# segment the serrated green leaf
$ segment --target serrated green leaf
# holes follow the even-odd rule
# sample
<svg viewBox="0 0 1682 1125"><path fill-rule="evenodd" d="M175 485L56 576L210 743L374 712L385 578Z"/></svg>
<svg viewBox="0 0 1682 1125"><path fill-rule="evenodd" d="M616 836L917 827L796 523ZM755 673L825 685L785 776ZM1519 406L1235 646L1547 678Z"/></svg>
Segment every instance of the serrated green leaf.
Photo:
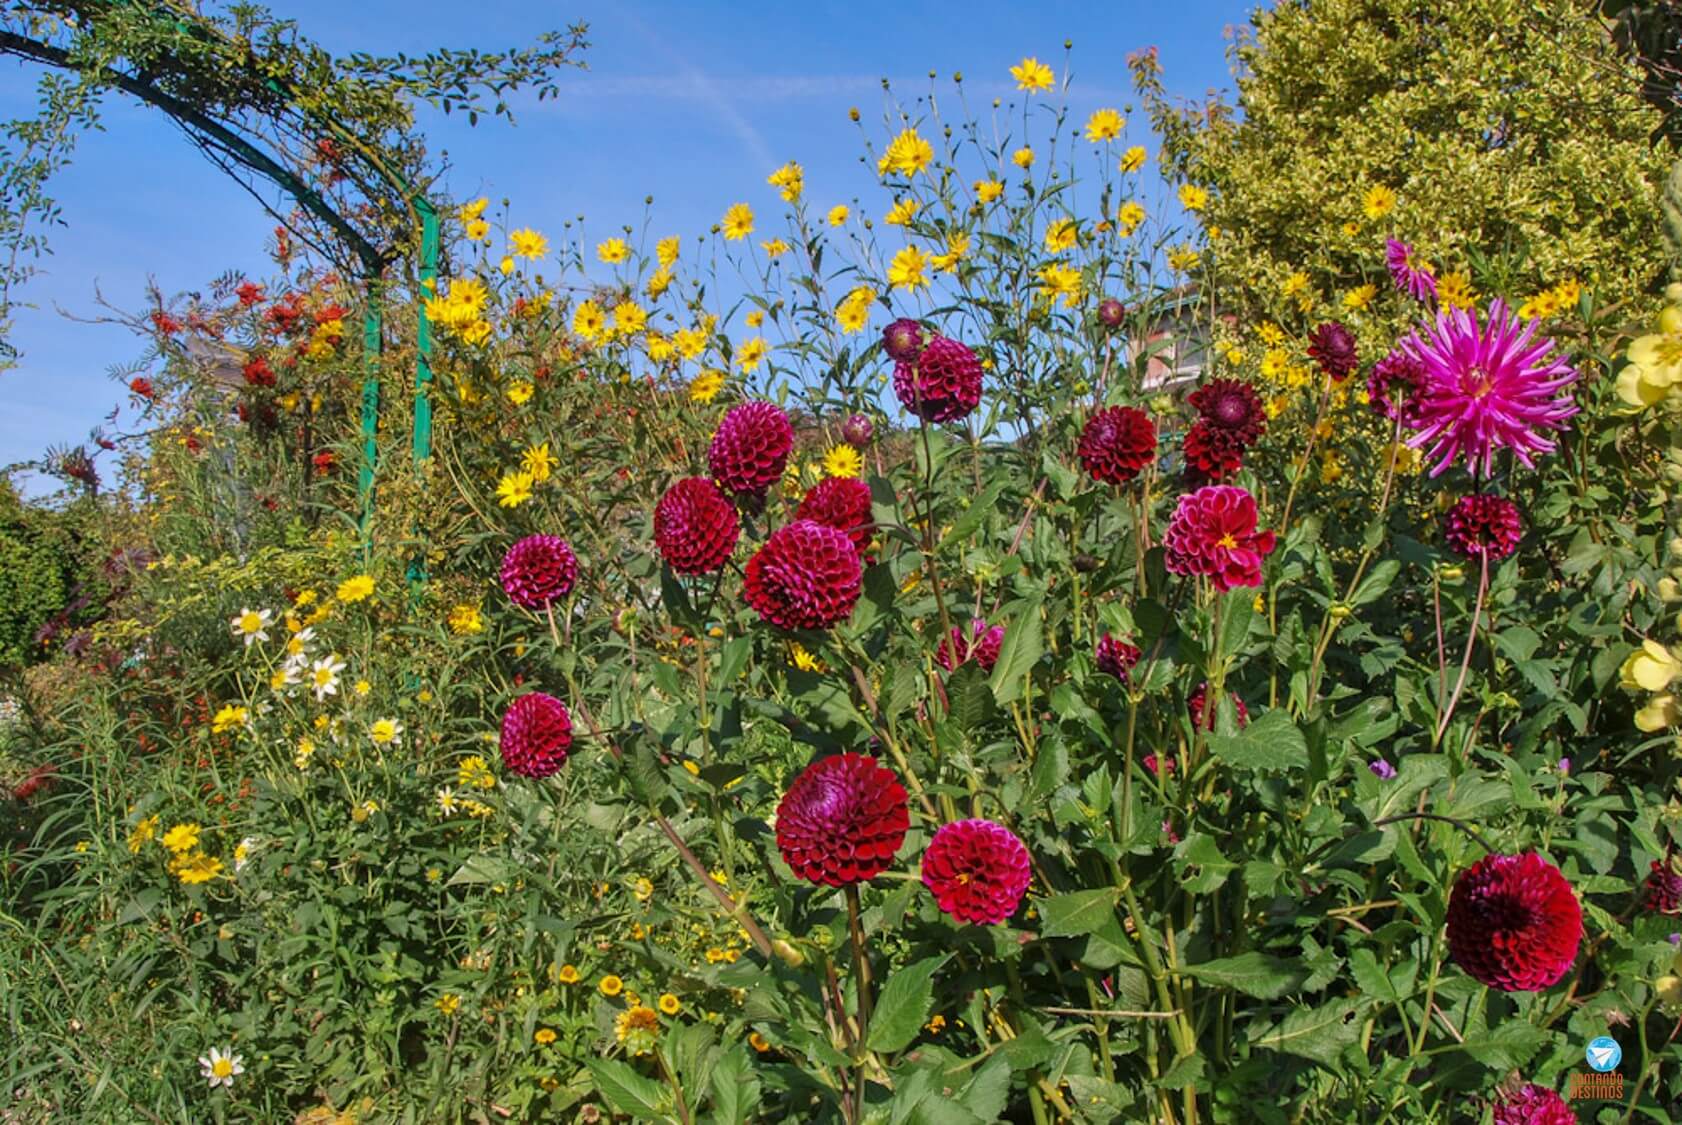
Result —
<svg viewBox="0 0 1682 1125"><path fill-rule="evenodd" d="M1041 918L1041 936L1046 937L1078 936L1095 933L1113 913L1119 896L1112 887L1057 895L1038 900L1035 905Z"/></svg>
<svg viewBox="0 0 1682 1125"><path fill-rule="evenodd" d="M1302 733L1284 709L1269 711L1232 736L1209 735L1209 748L1216 758L1235 769L1269 771L1307 768L1309 761L1306 742Z"/></svg>
<svg viewBox="0 0 1682 1125"><path fill-rule="evenodd" d="M949 953L919 961L899 969L890 975L878 999L871 1018L867 1043L871 1050L886 1053L898 1052L911 1043L928 1019L932 996L932 977L949 958Z"/></svg>
<svg viewBox="0 0 1682 1125"><path fill-rule="evenodd" d="M1236 990L1252 997L1268 1000L1275 999L1299 988L1308 974L1298 963L1254 951L1184 967L1184 972L1205 983Z"/></svg>

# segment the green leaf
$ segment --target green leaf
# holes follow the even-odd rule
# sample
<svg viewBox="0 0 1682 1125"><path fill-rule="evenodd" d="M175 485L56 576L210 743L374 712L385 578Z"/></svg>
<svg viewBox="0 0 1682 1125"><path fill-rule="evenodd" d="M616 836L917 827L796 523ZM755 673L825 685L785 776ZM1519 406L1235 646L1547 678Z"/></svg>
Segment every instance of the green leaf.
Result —
<svg viewBox="0 0 1682 1125"><path fill-rule="evenodd" d="M1377 564L1359 583L1350 597L1350 606L1359 607L1378 599L1393 583L1401 568L1400 562L1393 559L1385 559Z"/></svg>
<svg viewBox="0 0 1682 1125"><path fill-rule="evenodd" d="M1267 1000L1276 999L1300 987L1308 975L1298 963L1254 951L1184 967L1186 973L1205 983L1233 989L1255 998Z"/></svg>
<svg viewBox="0 0 1682 1125"><path fill-rule="evenodd" d="M949 719L961 730L967 733L976 731L993 716L996 710L992 693L989 688L985 673L975 661L967 661L948 676L946 687Z"/></svg>
<svg viewBox="0 0 1682 1125"><path fill-rule="evenodd" d="M491 853L480 853L468 857L445 885L454 885L507 882L515 870L511 862L503 856Z"/></svg>
<svg viewBox="0 0 1682 1125"><path fill-rule="evenodd" d="M932 977L949 958L951 954L943 954L913 963L894 972L889 978L878 999L872 1015L867 1044L872 1051L887 1053L897 1052L911 1043L928 1019L932 998Z"/></svg>
<svg viewBox="0 0 1682 1125"><path fill-rule="evenodd" d="M1518 1018L1508 1018L1484 1034L1468 1037L1464 1044L1464 1050L1480 1063L1496 1071L1504 1071L1525 1067L1549 1039L1550 1034Z"/></svg>
<svg viewBox="0 0 1682 1125"><path fill-rule="evenodd" d="M663 1115L664 1088L658 1083L639 1074L626 1064L617 1060L589 1058L585 1061L598 1090L613 1109L617 1112L640 1118L656 1118Z"/></svg>
<svg viewBox="0 0 1682 1125"><path fill-rule="evenodd" d="M1305 738L1283 708L1267 712L1233 736L1209 735L1209 747L1214 756L1235 769L1250 770L1282 770L1307 768L1309 762Z"/></svg>
<svg viewBox="0 0 1682 1125"><path fill-rule="evenodd" d="M1170 1090L1178 1090L1196 1086L1205 1078L1203 1057L1199 1054L1192 1054L1181 1058L1153 1084L1160 1088Z"/></svg>
<svg viewBox="0 0 1682 1125"><path fill-rule="evenodd" d="M1221 628L1219 640L1219 651L1221 656L1229 661L1243 648L1254 617L1254 594L1245 588L1240 588L1229 593L1221 604Z"/></svg>
<svg viewBox="0 0 1682 1125"><path fill-rule="evenodd" d="M1376 955L1371 949L1360 947L1352 951L1348 959L1349 970L1364 994L1383 1000L1398 1002L1413 995L1418 964L1410 959L1393 966L1380 965Z"/></svg>
<svg viewBox="0 0 1682 1125"><path fill-rule="evenodd" d="M1003 1118L1011 1082L1011 1070L1008 1059L995 1053L974 1075L959 1094L958 1099L967 1110L983 1121L997 1121Z"/></svg>
<svg viewBox="0 0 1682 1125"><path fill-rule="evenodd" d="M1194 832L1175 848L1175 868L1181 875L1183 888L1190 893L1209 893L1219 888L1238 865L1223 854L1212 836L1201 832ZM1194 866L1199 870L1194 874L1188 874L1187 869Z"/></svg>
<svg viewBox="0 0 1682 1125"><path fill-rule="evenodd" d="M1020 697L1024 681L1038 661L1043 650L1043 627L1040 618L1041 601L1037 597L1022 603L1007 625L999 656L991 676L991 687L996 701L1002 706Z"/></svg>
<svg viewBox="0 0 1682 1125"><path fill-rule="evenodd" d="M745 1045L739 1044L736 1048L721 1056L715 1065L710 1076L713 1115L712 1120L716 1125L741 1125L749 1120L760 1099L760 1084L755 1076Z"/></svg>
<svg viewBox="0 0 1682 1125"><path fill-rule="evenodd" d="M1352 1000L1334 1000L1318 1007L1294 1009L1276 1024L1252 1036L1251 1045L1302 1057L1329 1067L1333 1065L1343 1049L1358 1040L1362 1024L1354 1016L1361 1004Z"/></svg>
<svg viewBox="0 0 1682 1125"><path fill-rule="evenodd" d="M1039 900L1035 905L1042 920L1041 937L1077 936L1095 933L1114 912L1118 894L1112 887L1057 895Z"/></svg>

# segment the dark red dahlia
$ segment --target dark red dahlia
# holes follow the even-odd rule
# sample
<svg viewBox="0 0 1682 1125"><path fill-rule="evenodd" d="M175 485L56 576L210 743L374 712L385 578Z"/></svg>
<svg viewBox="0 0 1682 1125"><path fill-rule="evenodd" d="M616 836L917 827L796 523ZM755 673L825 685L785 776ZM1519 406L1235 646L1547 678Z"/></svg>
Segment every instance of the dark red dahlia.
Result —
<svg viewBox="0 0 1682 1125"><path fill-rule="evenodd" d="M1447 934L1451 955L1472 978L1503 991L1536 991L1553 985L1567 973L1576 957L1583 930L1581 908L1569 883L1555 866L1532 851L1519 855L1487 854L1457 878L1447 910Z"/></svg>
<svg viewBox="0 0 1682 1125"><path fill-rule="evenodd" d="M1493 1112L1492 1125L1577 1125L1579 1118L1569 1104L1554 1090L1531 1083L1527 1083L1517 1088L1498 1095L1492 1104Z"/></svg>
<svg viewBox="0 0 1682 1125"><path fill-rule="evenodd" d="M1445 522L1444 537L1449 548L1462 557L1471 560L1486 558L1490 563L1511 556L1518 546L1523 532L1522 520L1517 506L1503 497L1485 494L1473 494L1461 498L1448 513Z"/></svg>
<svg viewBox="0 0 1682 1125"><path fill-rule="evenodd" d="M732 554L740 533L740 522L736 509L712 481L702 477L690 477L675 482L657 504L654 515L654 537L661 556L674 572L686 575L710 573L721 569Z"/></svg>
<svg viewBox="0 0 1682 1125"><path fill-rule="evenodd" d="M572 742L572 729L568 709L560 700L541 692L532 692L516 698L504 714L501 727L500 748L503 763L511 772L530 778L540 779L553 775L566 763Z"/></svg>
<svg viewBox="0 0 1682 1125"><path fill-rule="evenodd" d="M868 416L861 414L852 414L842 424L842 438L850 445L861 448L869 444L874 434L874 424Z"/></svg>
<svg viewBox="0 0 1682 1125"><path fill-rule="evenodd" d="M903 406L912 413L930 422L943 423L962 419L974 410L981 400L982 368L976 355L963 344L937 334L930 339L916 360L897 362L893 379L895 393Z"/></svg>
<svg viewBox="0 0 1682 1125"><path fill-rule="evenodd" d="M1349 376L1358 365L1356 342L1352 333L1341 322L1329 321L1316 326L1309 334L1308 355L1317 362L1323 372L1336 381L1341 381Z"/></svg>
<svg viewBox="0 0 1682 1125"><path fill-rule="evenodd" d="M1216 482L1220 481L1241 469L1246 445L1234 432L1203 418L1189 428L1183 441L1183 453L1188 472L1198 480Z"/></svg>
<svg viewBox="0 0 1682 1125"><path fill-rule="evenodd" d="M989 627L982 618L974 618L970 623L970 639L966 643L961 627L954 626L949 637L939 647L936 654L937 663L945 670L951 671L972 658L984 672L991 672L999 656L1005 631L1003 626L996 625Z"/></svg>
<svg viewBox="0 0 1682 1125"><path fill-rule="evenodd" d="M1261 560L1275 548L1274 532L1257 530L1257 511L1254 499L1245 489L1221 485L1211 485L1181 496L1163 539L1166 569L1174 574L1208 576L1216 589L1224 591L1237 587L1261 585Z"/></svg>
<svg viewBox="0 0 1682 1125"><path fill-rule="evenodd" d="M898 363L914 363L924 348L924 335L922 327L917 321L907 318L900 318L887 325L883 332L883 348L888 357Z"/></svg>
<svg viewBox="0 0 1682 1125"><path fill-rule="evenodd" d="M942 825L930 842L921 861L922 882L931 890L940 909L960 922L988 925L1003 923L1014 913L1029 886L1031 875L1029 854L1023 842L1007 828L986 819L970 819Z"/></svg>
<svg viewBox="0 0 1682 1125"><path fill-rule="evenodd" d="M798 508L796 518L810 520L847 533L862 557L875 533L870 487L857 478L831 478L824 480L807 493Z"/></svg>
<svg viewBox="0 0 1682 1125"><path fill-rule="evenodd" d="M799 519L775 531L746 564L744 579L744 599L770 624L788 630L827 628L847 618L860 596L862 571L859 555L849 534L808 519Z"/></svg>
<svg viewBox="0 0 1682 1125"><path fill-rule="evenodd" d="M893 772L878 765L873 757L848 752L815 761L796 777L777 806L775 833L778 850L797 877L820 885L843 886L867 881L889 868L909 828L906 791Z"/></svg>
<svg viewBox="0 0 1682 1125"><path fill-rule="evenodd" d="M56 768L51 764L43 764L34 768L12 790L12 798L20 803L26 803L39 793L52 791L56 776Z"/></svg>
<svg viewBox="0 0 1682 1125"><path fill-rule="evenodd" d="M793 430L786 413L774 404L755 400L731 408L719 424L709 448L708 457L712 475L718 486L730 493L763 496L769 488L780 480L793 445Z"/></svg>
<svg viewBox="0 0 1682 1125"><path fill-rule="evenodd" d="M1120 327L1124 320L1126 311L1123 303L1114 298L1107 298L1097 306L1097 316L1101 324L1105 327L1112 330Z"/></svg>
<svg viewBox="0 0 1682 1125"><path fill-rule="evenodd" d="M1232 432L1243 445L1247 446L1255 441L1265 428L1265 412L1259 395L1251 384L1239 380L1215 379L1203 385L1188 395L1187 401L1206 421Z"/></svg>
<svg viewBox="0 0 1682 1125"><path fill-rule="evenodd" d="M1215 724L1215 708L1208 703L1207 694L1208 683L1199 685L1188 698L1188 710L1194 726L1201 721L1204 729L1213 731ZM1237 725L1241 728L1247 725L1248 721L1247 707L1237 693L1230 693L1230 697L1235 709Z"/></svg>
<svg viewBox="0 0 1682 1125"><path fill-rule="evenodd" d="M1417 418L1416 397L1426 381L1426 370L1420 360L1404 352L1392 351L1375 365L1368 379L1368 391L1369 405L1379 414L1394 421L1400 413L1403 425L1413 425Z"/></svg>
<svg viewBox="0 0 1682 1125"><path fill-rule="evenodd" d="M1097 411L1085 425L1078 444L1078 456L1089 475L1096 481L1113 484L1123 484L1132 479L1154 459L1156 447L1156 429L1149 416L1137 408L1117 406Z"/></svg>
<svg viewBox="0 0 1682 1125"><path fill-rule="evenodd" d="M1676 873L1668 854L1663 861L1652 861L1648 875L1642 885L1640 899L1643 909L1649 912L1670 915L1682 913L1682 874Z"/></svg>
<svg viewBox="0 0 1682 1125"><path fill-rule="evenodd" d="M1130 671L1142 657L1142 650L1105 632L1097 642L1095 652L1097 666L1100 671L1113 676L1124 683L1128 680Z"/></svg>
<svg viewBox="0 0 1682 1125"><path fill-rule="evenodd" d="M500 570L501 585L508 597L517 605L530 610L542 610L571 591L577 578L577 560L569 545L559 537L539 534L526 537L513 544L504 555Z"/></svg>
<svg viewBox="0 0 1682 1125"><path fill-rule="evenodd" d="M243 377L248 385L264 387L274 387L276 380L275 374L264 356L257 356L243 366Z"/></svg>
<svg viewBox="0 0 1682 1125"><path fill-rule="evenodd" d="M1154 777L1165 772L1170 775L1174 772L1175 766L1174 760L1170 757L1159 759L1158 755L1153 752L1146 754L1142 760L1142 764Z"/></svg>

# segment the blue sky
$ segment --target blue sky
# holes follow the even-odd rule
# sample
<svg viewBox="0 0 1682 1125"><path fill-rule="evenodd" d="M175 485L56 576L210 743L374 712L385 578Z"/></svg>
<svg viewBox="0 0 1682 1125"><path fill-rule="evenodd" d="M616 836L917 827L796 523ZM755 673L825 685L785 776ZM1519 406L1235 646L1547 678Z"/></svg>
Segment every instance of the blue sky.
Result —
<svg viewBox="0 0 1682 1125"><path fill-rule="evenodd" d="M423 0L281 0L272 7L334 51L419 52L438 45L503 49L579 19L590 24L588 70L564 76L561 99L520 108L517 125L482 120L478 128L430 112L421 122L435 150L450 160L446 186L452 197L511 199L513 222L553 232L581 214L592 239L641 220L650 194L659 232L705 232L733 201L774 211L775 193L764 177L786 159L801 161L813 199L845 201L868 183L850 105L879 121L885 76L906 101L929 89L928 72L938 71L944 97L952 71L963 71L972 109L1011 92L1007 68L1028 54L1062 69L1064 39L1074 40L1071 106L1077 113L1131 102L1125 58L1134 49L1157 46L1170 90L1193 96L1231 87L1225 55L1228 26L1245 22L1251 5L1230 0L1183 0L1174 4L971 2L960 3L612 2L460 4ZM104 110L105 131L83 137L54 189L69 225L52 233L53 253L17 299L35 306L17 310L13 341L24 353L20 366L0 375L0 465L37 458L50 443L78 443L126 394L105 372L140 353L143 344L122 327L84 323L100 313L95 290L120 308L141 309L148 276L167 293L197 287L230 268L262 277L268 270L261 246L273 224L244 192L197 155L159 114L113 97ZM0 63L0 119L32 113L34 70ZM1129 132L1146 142L1137 113Z"/></svg>

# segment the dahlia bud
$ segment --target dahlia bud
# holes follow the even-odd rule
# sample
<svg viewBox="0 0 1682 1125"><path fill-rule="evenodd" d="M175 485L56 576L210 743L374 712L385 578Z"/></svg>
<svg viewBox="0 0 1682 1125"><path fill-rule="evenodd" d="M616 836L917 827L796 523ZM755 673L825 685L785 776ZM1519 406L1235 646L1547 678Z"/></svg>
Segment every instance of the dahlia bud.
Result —
<svg viewBox="0 0 1682 1125"><path fill-rule="evenodd" d="M874 432L873 422L868 416L861 414L852 414L842 424L842 437L849 445L862 448L871 442Z"/></svg>
<svg viewBox="0 0 1682 1125"><path fill-rule="evenodd" d="M883 331L883 347L888 356L896 362L912 363L916 361L923 348L923 330L916 321L906 318L900 318L888 325Z"/></svg>
<svg viewBox="0 0 1682 1125"><path fill-rule="evenodd" d="M1082 573L1091 573L1097 570L1101 565L1101 561L1098 556L1083 552L1074 556L1073 563L1076 570Z"/></svg>
<svg viewBox="0 0 1682 1125"><path fill-rule="evenodd" d="M1308 353L1328 376L1337 381L1347 378L1358 364L1355 338L1344 325L1336 321L1329 321L1319 325L1310 333Z"/></svg>
<svg viewBox="0 0 1682 1125"><path fill-rule="evenodd" d="M1122 302L1114 298L1108 298L1101 302L1097 309L1098 320L1107 328L1114 330L1120 327L1124 320L1126 310Z"/></svg>

